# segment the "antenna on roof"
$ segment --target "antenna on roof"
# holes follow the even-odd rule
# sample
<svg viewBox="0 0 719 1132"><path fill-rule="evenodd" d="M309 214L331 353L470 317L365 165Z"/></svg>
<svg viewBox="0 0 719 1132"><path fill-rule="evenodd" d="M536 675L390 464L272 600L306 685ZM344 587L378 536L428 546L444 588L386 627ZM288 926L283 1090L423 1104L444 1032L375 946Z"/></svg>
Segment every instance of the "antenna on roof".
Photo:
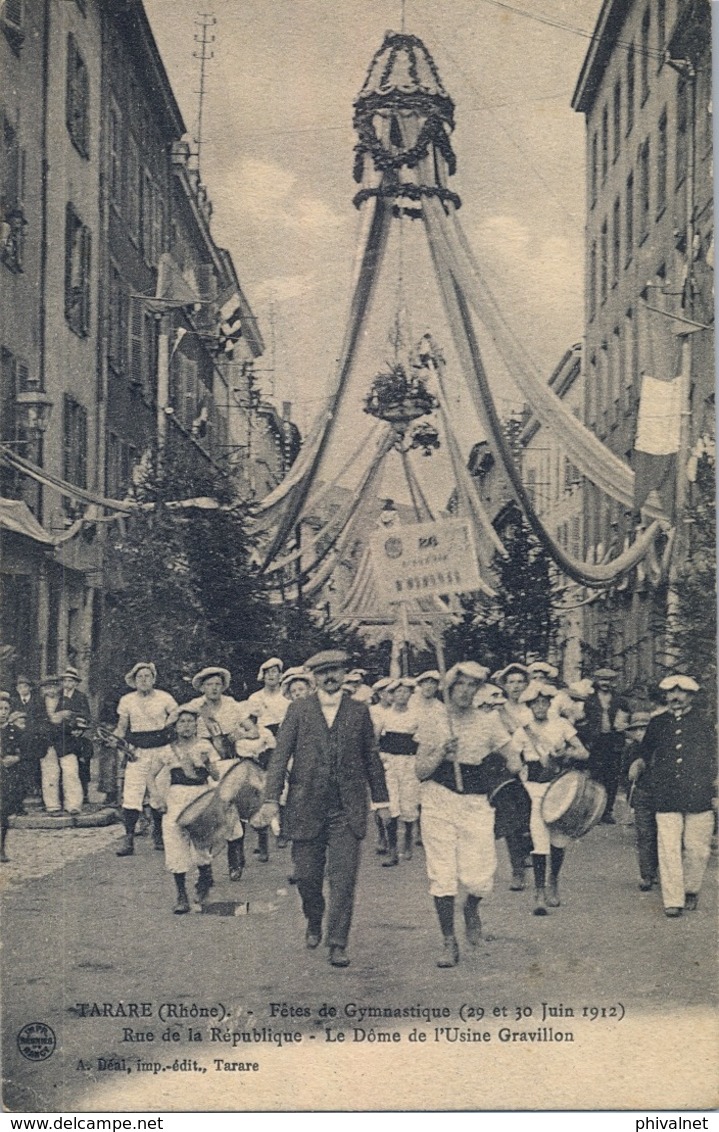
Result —
<svg viewBox="0 0 719 1132"><path fill-rule="evenodd" d="M200 60L200 75L199 90L195 91L198 96L198 106L197 125L195 139L195 150L196 168L199 173L202 138L203 106L205 91L206 91L205 80L206 64L214 57L214 53L209 47L215 40L215 36L208 30L217 23L216 18L209 13L198 13L199 18L195 21L195 25L199 30L194 37L195 42L199 45L199 50L193 51L193 57Z"/></svg>

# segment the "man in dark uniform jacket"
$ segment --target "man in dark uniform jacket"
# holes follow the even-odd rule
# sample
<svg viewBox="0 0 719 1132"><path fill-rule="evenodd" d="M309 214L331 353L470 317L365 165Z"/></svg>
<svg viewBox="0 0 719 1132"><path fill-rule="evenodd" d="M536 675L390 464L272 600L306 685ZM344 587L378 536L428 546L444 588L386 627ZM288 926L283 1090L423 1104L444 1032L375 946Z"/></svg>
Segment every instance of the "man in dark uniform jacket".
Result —
<svg viewBox="0 0 719 1132"><path fill-rule="evenodd" d="M23 797L30 796L39 797L41 793L40 761L47 751L48 742L47 738L48 722L44 699L36 690L30 678L22 672L16 677L15 690L10 696L11 713L15 715L19 714L24 717L24 728L22 732L22 740L25 757L23 761L25 780Z"/></svg>
<svg viewBox="0 0 719 1132"><path fill-rule="evenodd" d="M314 655L305 663L317 680L318 692L290 704L278 734L277 745L268 765L264 805L252 823L261 826L277 821L287 765L293 759L285 815L287 837L292 841L295 875L307 923L306 944L312 950L321 942L325 902L322 890L326 869L329 882L329 906L325 933L331 965L345 968L349 963L346 949L352 914L361 843L366 833L369 788L373 804L381 808L389 803L383 768L379 758L373 725L367 706L342 693L350 657L336 649Z"/></svg>
<svg viewBox="0 0 719 1132"><path fill-rule="evenodd" d="M700 687L690 676L676 674L663 679L658 687L665 693L668 710L651 719L638 751L639 758L630 768L630 776L647 768L656 815L660 882L665 914L672 918L680 916L683 910L692 911L698 907L698 897L710 852L714 821L717 779L716 733L711 721L693 700Z"/></svg>
<svg viewBox="0 0 719 1132"><path fill-rule="evenodd" d="M581 738L589 751L588 769L592 777L606 788L607 803L601 820L607 824L614 824L613 808L618 789L625 741L623 732L629 722L630 712L628 702L615 691L616 672L605 667L596 671L593 678L595 690L585 703L585 719Z"/></svg>
<svg viewBox="0 0 719 1132"><path fill-rule="evenodd" d="M62 691L56 710L58 716L62 715L61 728L61 749L63 755L75 754L78 761L78 772L83 792L83 802L87 804L91 775L91 761L94 752L92 742L85 737L86 726L91 720L91 711L88 697L78 689L81 679L78 670L72 666L68 666L61 675Z"/></svg>

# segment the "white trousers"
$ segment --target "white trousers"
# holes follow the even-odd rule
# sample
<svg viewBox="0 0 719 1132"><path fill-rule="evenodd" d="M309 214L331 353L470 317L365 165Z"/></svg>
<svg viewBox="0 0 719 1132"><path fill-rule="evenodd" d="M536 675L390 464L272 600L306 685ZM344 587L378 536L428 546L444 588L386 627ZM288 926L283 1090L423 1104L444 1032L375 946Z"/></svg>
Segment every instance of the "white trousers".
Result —
<svg viewBox="0 0 719 1132"><path fill-rule="evenodd" d="M391 818L399 818L407 823L415 821L419 818L420 784L415 771L416 755L396 755L383 753L382 757L389 800L389 813Z"/></svg>
<svg viewBox="0 0 719 1132"><path fill-rule="evenodd" d="M51 746L40 762L41 776L41 788L43 803L47 811L56 811L62 809L60 789L62 784L63 808L69 813L80 813L83 805L83 792L79 774L77 755L73 754L58 756L56 749Z"/></svg>
<svg viewBox="0 0 719 1132"><path fill-rule="evenodd" d="M172 873L187 873L194 865L210 864L212 860L211 851L197 848L192 841L189 832L177 824L177 817L188 804L208 789L206 785L191 786L171 785L167 795L167 809L163 816L162 824L166 869Z"/></svg>
<svg viewBox="0 0 719 1132"><path fill-rule="evenodd" d="M458 794L432 781L421 784L422 835L431 896L457 896L460 883L471 895L484 896L491 892L497 864L494 834L494 812L485 795Z"/></svg>
<svg viewBox="0 0 719 1132"><path fill-rule="evenodd" d="M171 753L168 747L146 749L136 749L136 761L126 761L122 801L122 807L131 810L142 811L146 795L151 808L163 810L165 800L154 783L154 777L160 766L163 756Z"/></svg>
<svg viewBox="0 0 719 1132"><path fill-rule="evenodd" d="M714 822L714 814L712 810L699 813L657 812L656 816L660 882L664 907L684 907L686 893L699 893L710 853Z"/></svg>
<svg viewBox="0 0 719 1132"><path fill-rule="evenodd" d="M550 852L550 845L555 844L560 847L566 846L567 838L560 834L553 840L550 830L543 818L541 810L542 801L551 783L538 783L527 781L525 785L531 801L530 824L530 833L532 841L532 853L547 856Z"/></svg>

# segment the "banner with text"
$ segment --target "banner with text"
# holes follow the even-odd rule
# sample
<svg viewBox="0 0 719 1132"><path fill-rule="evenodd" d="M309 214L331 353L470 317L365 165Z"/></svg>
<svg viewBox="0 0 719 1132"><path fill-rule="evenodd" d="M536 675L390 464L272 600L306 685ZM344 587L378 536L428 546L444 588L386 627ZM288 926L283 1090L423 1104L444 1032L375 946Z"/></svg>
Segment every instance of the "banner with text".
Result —
<svg viewBox="0 0 719 1132"><path fill-rule="evenodd" d="M452 519L394 527L375 533L370 544L375 578L380 595L387 600L396 602L436 594L462 593L477 590L480 586L480 575L469 521L465 519Z"/></svg>

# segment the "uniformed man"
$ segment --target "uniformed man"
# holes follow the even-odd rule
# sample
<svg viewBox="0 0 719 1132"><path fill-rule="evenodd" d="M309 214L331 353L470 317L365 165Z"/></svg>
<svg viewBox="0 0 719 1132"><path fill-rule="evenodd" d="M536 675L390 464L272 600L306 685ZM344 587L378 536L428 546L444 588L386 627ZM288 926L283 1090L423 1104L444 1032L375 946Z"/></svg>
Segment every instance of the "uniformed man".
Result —
<svg viewBox="0 0 719 1132"><path fill-rule="evenodd" d="M665 915L674 918L681 916L683 910L696 911L702 882L710 853L717 793L716 731L707 714L694 701L700 685L687 674L676 673L661 680L659 687L664 694L668 710L650 719L643 739L639 746L639 757L628 770L630 779L637 777L646 767L656 815L660 884Z"/></svg>

